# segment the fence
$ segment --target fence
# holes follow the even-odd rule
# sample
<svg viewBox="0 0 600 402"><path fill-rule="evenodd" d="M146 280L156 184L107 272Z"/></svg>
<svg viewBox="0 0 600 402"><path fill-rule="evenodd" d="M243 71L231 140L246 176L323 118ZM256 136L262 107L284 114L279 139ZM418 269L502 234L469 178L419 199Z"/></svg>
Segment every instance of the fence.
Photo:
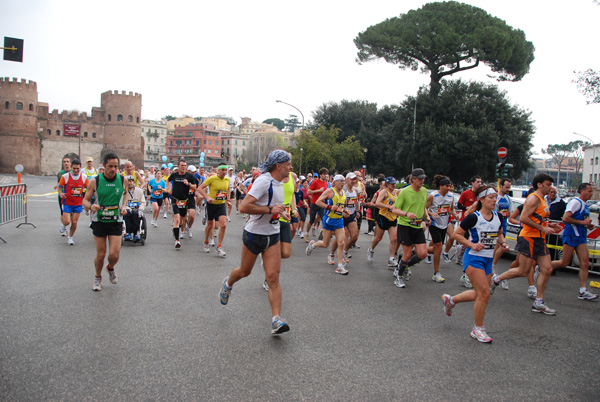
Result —
<svg viewBox="0 0 600 402"><path fill-rule="evenodd" d="M32 225L35 229L35 225L27 222L27 189L26 184L15 184L11 185L4 185L0 186L0 225L3 225L24 218L25 222L20 223L17 228L23 225ZM5 244L6 242L0 235L0 241L1 239Z"/></svg>

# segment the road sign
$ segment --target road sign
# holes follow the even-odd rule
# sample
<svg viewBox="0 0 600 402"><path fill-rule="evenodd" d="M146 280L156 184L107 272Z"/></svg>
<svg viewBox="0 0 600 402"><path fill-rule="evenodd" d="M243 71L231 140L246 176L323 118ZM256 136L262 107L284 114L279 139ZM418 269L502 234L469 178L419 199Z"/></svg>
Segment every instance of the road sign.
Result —
<svg viewBox="0 0 600 402"><path fill-rule="evenodd" d="M504 147L500 147L498 150L497 154L499 158L505 158L507 155L507 149Z"/></svg>

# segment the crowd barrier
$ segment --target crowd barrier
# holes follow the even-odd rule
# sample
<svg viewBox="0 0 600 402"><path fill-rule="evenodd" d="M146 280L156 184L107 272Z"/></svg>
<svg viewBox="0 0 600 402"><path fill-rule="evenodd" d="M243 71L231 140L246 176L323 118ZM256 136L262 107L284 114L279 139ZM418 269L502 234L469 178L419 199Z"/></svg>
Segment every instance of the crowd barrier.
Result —
<svg viewBox="0 0 600 402"><path fill-rule="evenodd" d="M14 184L10 185L0 185L0 225L2 225L22 219L25 219L25 222L20 223L17 228L23 225L30 225L34 227L36 226L31 223L27 222L27 188L26 184ZM5 244L6 242L0 235L0 241L1 239Z"/></svg>

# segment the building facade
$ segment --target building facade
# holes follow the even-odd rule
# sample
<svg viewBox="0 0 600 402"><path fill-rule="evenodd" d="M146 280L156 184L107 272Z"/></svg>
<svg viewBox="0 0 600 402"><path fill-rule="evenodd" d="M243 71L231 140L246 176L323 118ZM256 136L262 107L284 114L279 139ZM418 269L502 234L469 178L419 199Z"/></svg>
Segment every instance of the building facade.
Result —
<svg viewBox="0 0 600 402"><path fill-rule="evenodd" d="M178 127L173 130L168 132L167 138L166 153L168 160L176 166L178 159L185 158L190 165L199 163L200 153L205 152L205 166L213 166L222 161L221 155L220 136L219 131L206 129L202 123L182 127Z"/></svg>
<svg viewBox="0 0 600 402"><path fill-rule="evenodd" d="M596 144L594 145L589 145L584 148L584 157L583 166L582 181L591 183L597 188L599 184L600 172L600 166L599 162L600 156L600 144Z"/></svg>
<svg viewBox="0 0 600 402"><path fill-rule="evenodd" d="M145 169L153 165L158 166L163 165L162 156L166 154L167 132L166 122L162 121L146 120L142 120L141 125L142 137L145 141L144 158Z"/></svg>

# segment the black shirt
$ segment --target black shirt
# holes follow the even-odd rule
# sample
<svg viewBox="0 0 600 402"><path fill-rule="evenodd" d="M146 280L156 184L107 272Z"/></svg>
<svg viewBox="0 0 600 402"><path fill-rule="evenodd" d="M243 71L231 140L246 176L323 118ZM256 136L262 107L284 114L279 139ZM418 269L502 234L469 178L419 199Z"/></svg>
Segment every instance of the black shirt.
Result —
<svg viewBox="0 0 600 402"><path fill-rule="evenodd" d="M169 176L168 181L172 183L172 197L179 200L185 200L190 197L189 190L189 185L186 185L182 182L187 179L189 184L196 184L197 182L193 175L187 171L183 176L178 173L173 173Z"/></svg>

